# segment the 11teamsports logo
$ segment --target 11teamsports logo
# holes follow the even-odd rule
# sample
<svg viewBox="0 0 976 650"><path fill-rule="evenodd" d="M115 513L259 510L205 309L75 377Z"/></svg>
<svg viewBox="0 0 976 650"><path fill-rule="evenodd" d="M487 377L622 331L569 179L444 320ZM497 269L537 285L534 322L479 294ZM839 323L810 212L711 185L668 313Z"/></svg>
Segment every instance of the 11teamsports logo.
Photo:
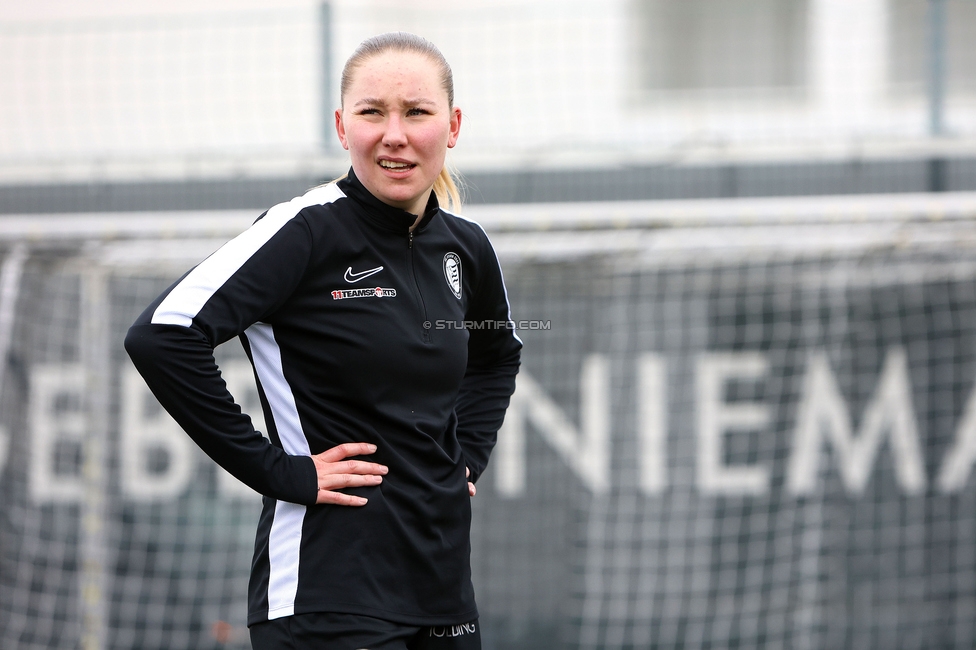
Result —
<svg viewBox="0 0 976 650"><path fill-rule="evenodd" d="M387 297L391 298L396 297L397 293L395 289L391 288L376 287L374 288L350 289L341 289L333 290L331 294L334 300L338 300L350 298L360 298L375 297L382 298Z"/></svg>

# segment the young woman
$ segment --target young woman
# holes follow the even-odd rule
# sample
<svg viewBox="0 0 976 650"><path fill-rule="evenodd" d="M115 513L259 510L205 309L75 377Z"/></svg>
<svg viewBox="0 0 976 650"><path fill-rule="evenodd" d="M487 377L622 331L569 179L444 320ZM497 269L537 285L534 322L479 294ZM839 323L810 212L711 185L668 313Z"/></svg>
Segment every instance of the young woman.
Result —
<svg viewBox="0 0 976 650"><path fill-rule="evenodd" d="M484 231L477 225L440 208L459 199L445 165L446 150L457 143L462 113L454 106L452 72L434 45L411 34L393 33L369 39L351 56L342 74L341 107L335 114L338 137L351 156L351 169L345 178L270 209L250 228L185 275L146 309L127 334L126 349L160 402L209 456L264 497L250 581L248 623L254 648L480 649L480 634L470 574L470 504L513 391L521 344L514 332L499 264ZM213 359L212 348L239 335L254 369L271 441L256 431L229 394Z"/></svg>

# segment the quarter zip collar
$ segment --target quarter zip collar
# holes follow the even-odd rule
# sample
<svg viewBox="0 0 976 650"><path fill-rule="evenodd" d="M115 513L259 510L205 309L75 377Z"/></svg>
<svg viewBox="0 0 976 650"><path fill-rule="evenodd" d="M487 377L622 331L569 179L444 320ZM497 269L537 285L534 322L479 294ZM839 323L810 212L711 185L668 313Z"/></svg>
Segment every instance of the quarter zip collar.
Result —
<svg viewBox="0 0 976 650"><path fill-rule="evenodd" d="M387 230L403 234L409 233L409 228L416 220L417 216L402 209L389 205L372 195L356 176L353 170L350 166L347 176L337 182L339 189L363 209L358 211L365 219L374 225ZM438 212L439 206L435 193L431 192L423 217L420 222L414 230L414 234L418 233L424 229Z"/></svg>

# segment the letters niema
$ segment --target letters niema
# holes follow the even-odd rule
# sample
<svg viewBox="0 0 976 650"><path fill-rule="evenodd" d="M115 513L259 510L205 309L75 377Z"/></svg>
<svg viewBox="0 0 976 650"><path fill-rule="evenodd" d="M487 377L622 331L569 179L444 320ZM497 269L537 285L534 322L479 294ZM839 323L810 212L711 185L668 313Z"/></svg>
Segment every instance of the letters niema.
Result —
<svg viewBox="0 0 976 650"><path fill-rule="evenodd" d="M700 494L761 497L777 489L794 498L817 493L823 471L834 473L850 498L861 498L878 467L886 464L899 490L910 497L932 491L948 497L972 485L976 453L976 389L971 389L947 441L934 450L939 462L929 470L925 463L926 433L914 410L912 377L905 349L894 347L886 351L866 404L855 410L824 350L811 349L800 369L795 393L730 401L726 389L730 382L768 382L777 375L769 357L760 351L702 352L688 361L686 384L675 386L668 365L687 363L656 352L641 352L625 360L595 353L584 355L579 370L578 417L555 400L527 367L522 369L493 456L495 489L501 497L518 498L527 492L529 471L527 436L539 436L587 490L607 494L616 476L615 463L635 463L638 491L649 496L666 494L676 471L688 472ZM148 411L143 407L152 395L132 366L121 370L119 457L121 493L133 501L175 500L193 483L197 464L192 441L164 411ZM85 436L85 419L79 416L85 389L85 369L79 364L39 364L30 369L29 425L26 463L32 502L80 503L85 491L81 466L61 467L54 452L62 444L79 445ZM246 412L261 420L261 407L250 364L243 360L220 364L226 383ZM780 437L759 446L769 451L751 459L727 456L728 435ZM216 488L223 498L254 498L255 494L220 469ZM669 457L671 430L691 431L692 456ZM622 413L612 380L614 376L633 376L624 404L632 404L633 414ZM669 409L669 392L680 389L694 419L685 422L684 411ZM617 438L633 438L637 450L633 458L622 459ZM169 460L162 471L155 471L149 460L162 451ZM10 452L0 459L0 477L12 461ZM64 409L66 394L79 406ZM783 443L783 454L771 453ZM780 409L781 399L793 402ZM256 420L259 431L267 428Z"/></svg>

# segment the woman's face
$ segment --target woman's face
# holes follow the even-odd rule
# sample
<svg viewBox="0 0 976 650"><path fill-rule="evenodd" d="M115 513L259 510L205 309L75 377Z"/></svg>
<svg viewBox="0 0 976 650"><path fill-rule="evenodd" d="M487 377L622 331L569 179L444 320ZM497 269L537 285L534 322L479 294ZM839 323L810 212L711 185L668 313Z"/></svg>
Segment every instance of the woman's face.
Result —
<svg viewBox="0 0 976 650"><path fill-rule="evenodd" d="M358 178L373 195L388 204L418 215L423 212L434 182L443 167L447 148L456 145L462 115L458 108L449 106L446 90L442 87L438 67L424 55L408 52L386 52L367 59L354 70L350 86L343 98L343 107L335 112L336 127L340 142L350 153L352 166Z"/></svg>

